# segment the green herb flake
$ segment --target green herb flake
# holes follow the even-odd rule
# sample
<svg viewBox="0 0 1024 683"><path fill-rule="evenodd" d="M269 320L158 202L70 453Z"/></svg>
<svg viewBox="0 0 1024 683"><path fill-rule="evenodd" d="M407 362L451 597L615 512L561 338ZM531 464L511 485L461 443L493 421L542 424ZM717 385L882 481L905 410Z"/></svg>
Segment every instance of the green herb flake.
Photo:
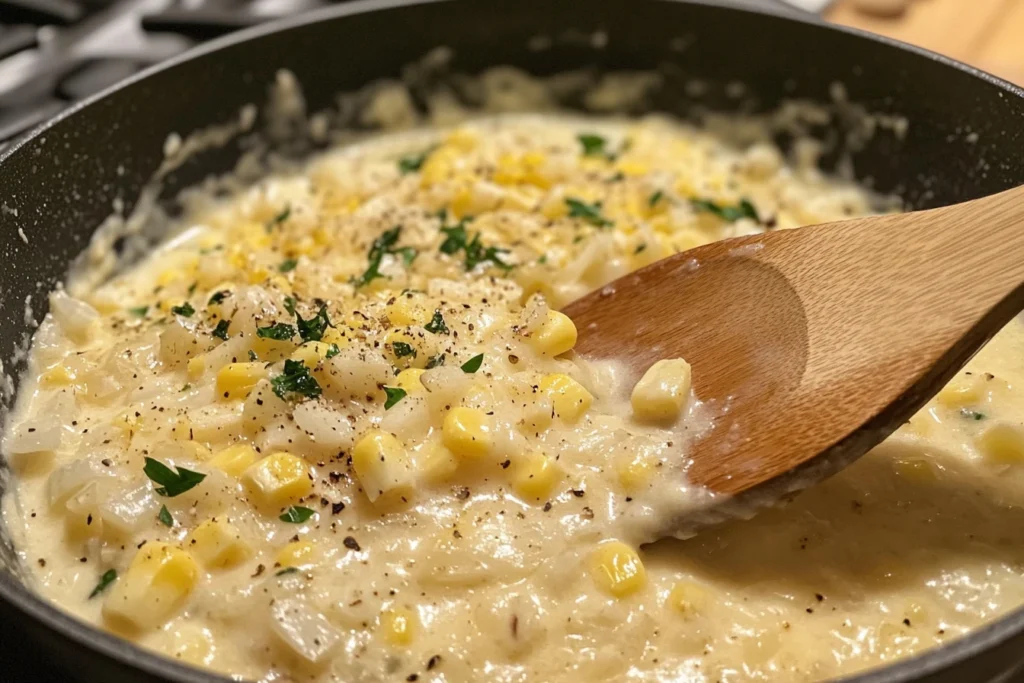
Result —
<svg viewBox="0 0 1024 683"><path fill-rule="evenodd" d="M280 520L287 523L300 524L309 520L316 512L309 508L301 506L291 506L284 511L279 517Z"/></svg>
<svg viewBox="0 0 1024 683"><path fill-rule="evenodd" d="M569 217L574 218L579 218L596 227L603 228L613 226L613 222L601 215L601 202L596 202L591 205L574 198L566 198L565 201L569 209Z"/></svg>
<svg viewBox="0 0 1024 683"><path fill-rule="evenodd" d="M583 149L583 156L609 156L605 149L607 141L605 138L599 135L590 133L577 134L577 138Z"/></svg>
<svg viewBox="0 0 1024 683"><path fill-rule="evenodd" d="M449 334L450 331L444 320L440 309L436 309L430 322L425 325L424 329L434 334Z"/></svg>
<svg viewBox="0 0 1024 683"><path fill-rule="evenodd" d="M332 358L340 353L340 349L337 344L331 343L328 350L325 356L325 360Z"/></svg>
<svg viewBox="0 0 1024 683"><path fill-rule="evenodd" d="M284 302L284 306L286 310L289 314L294 316L296 313L295 305L296 307L296 302L295 298L289 296L285 298Z"/></svg>
<svg viewBox="0 0 1024 683"><path fill-rule="evenodd" d="M298 259L287 259L278 266L279 272L284 273L290 272L296 268L298 264Z"/></svg>
<svg viewBox="0 0 1024 683"><path fill-rule="evenodd" d="M159 461L145 456L144 472L150 480L159 485L155 490L158 495L169 497L175 497L190 490L203 481L207 475L179 467L175 467L176 471Z"/></svg>
<svg viewBox="0 0 1024 683"><path fill-rule="evenodd" d="M308 367L301 361L287 359L284 364L283 373L272 379L271 383L274 392L281 400L286 400L287 395L292 393L299 394L308 398L317 398L322 394L322 390L315 378L311 375Z"/></svg>
<svg viewBox="0 0 1024 683"><path fill-rule="evenodd" d="M634 250L633 254L638 254L642 252L647 248L647 244L645 243L640 243L642 244L637 245Z"/></svg>
<svg viewBox="0 0 1024 683"><path fill-rule="evenodd" d="M420 153L408 155L401 157L398 162L398 168L403 175L419 171L433 150L429 149Z"/></svg>
<svg viewBox="0 0 1024 683"><path fill-rule="evenodd" d="M736 206L726 205L722 205L708 199L698 198L691 200L691 205L695 211L712 213L714 215L727 222L734 222L742 218L749 218L757 222L761 222L756 209L750 201L742 198Z"/></svg>
<svg viewBox="0 0 1024 683"><path fill-rule="evenodd" d="M547 263L548 261L548 256L547 254L543 254L540 258L537 259L537 263L542 265Z"/></svg>
<svg viewBox="0 0 1024 683"><path fill-rule="evenodd" d="M169 528L173 527L174 521L172 516L166 505L162 505L158 515L158 520L165 526Z"/></svg>
<svg viewBox="0 0 1024 683"><path fill-rule="evenodd" d="M298 568L294 567L287 567L276 572L274 577L279 577L296 573L298 573Z"/></svg>
<svg viewBox="0 0 1024 683"><path fill-rule="evenodd" d="M416 349L407 343L401 342L392 342L392 348L395 356L399 358L410 356L414 358L418 355Z"/></svg>
<svg viewBox="0 0 1024 683"><path fill-rule="evenodd" d="M463 251L465 260L464 266L467 271L471 271L482 263L487 262L507 272L514 267L505 262L502 255L508 253L507 249L491 246L485 246L481 240L481 236L479 232L470 235L465 226L471 219L467 217L462 219L456 226L441 227L441 231L446 237L438 249L443 253L450 255Z"/></svg>
<svg viewBox="0 0 1024 683"><path fill-rule="evenodd" d="M222 290L216 292L212 295L208 301L208 305L220 304L232 293L228 290Z"/></svg>
<svg viewBox="0 0 1024 683"><path fill-rule="evenodd" d="M187 383L182 386L182 387L180 391L183 392L189 391L192 387L191 383Z"/></svg>
<svg viewBox="0 0 1024 683"><path fill-rule="evenodd" d="M481 368L484 357L482 353L473 357L461 366L461 369L468 374L474 374Z"/></svg>
<svg viewBox="0 0 1024 683"><path fill-rule="evenodd" d="M963 417L967 419L971 419L979 421L985 418L987 416L985 414L980 412L965 408L960 411Z"/></svg>
<svg viewBox="0 0 1024 683"><path fill-rule="evenodd" d="M220 320L211 334L215 337L224 340L228 340L228 330L231 322L227 320Z"/></svg>
<svg viewBox="0 0 1024 683"><path fill-rule="evenodd" d="M190 297L195 291L199 283L194 281L188 288L187 292Z"/></svg>
<svg viewBox="0 0 1024 683"><path fill-rule="evenodd" d="M662 190L658 190L651 194L648 200L649 207L653 208L664 198L664 194Z"/></svg>
<svg viewBox="0 0 1024 683"><path fill-rule="evenodd" d="M357 287L365 286L375 279L385 277L380 272L380 267L384 256L388 254L396 254L400 256L408 267L418 252L411 247L395 248L401 233L401 226L397 226L384 232L372 243L368 258L368 266L364 273L357 278L352 278L352 283Z"/></svg>
<svg viewBox="0 0 1024 683"><path fill-rule="evenodd" d="M289 340L296 334L294 326L286 323L273 323L275 324L257 328L257 337L283 341Z"/></svg>
<svg viewBox="0 0 1024 683"><path fill-rule="evenodd" d="M181 305L172 307L171 312L174 314L179 315L185 317L191 317L195 313L195 309L190 303L186 301Z"/></svg>
<svg viewBox="0 0 1024 683"><path fill-rule="evenodd" d="M267 232L272 231L274 227L284 223L290 217L291 211L290 205L286 205L282 210L269 221L266 223L265 228Z"/></svg>
<svg viewBox="0 0 1024 683"><path fill-rule="evenodd" d="M258 355L253 350L249 350L248 353L248 357L251 362L255 362L258 361Z"/></svg>
<svg viewBox="0 0 1024 683"><path fill-rule="evenodd" d="M114 569L109 569L101 577L99 581L90 594L88 599L92 599L96 597L106 590L117 578L117 571Z"/></svg>
<svg viewBox="0 0 1024 683"><path fill-rule="evenodd" d="M296 325L298 333L304 342L315 341L320 341L328 327L333 326L327 314L326 305L322 305L316 315L312 318L307 320L302 318L298 313L294 313L296 320Z"/></svg>
<svg viewBox="0 0 1024 683"><path fill-rule="evenodd" d="M429 358L425 366L427 370L442 366L445 364L445 353L440 354L436 355Z"/></svg>
<svg viewBox="0 0 1024 683"><path fill-rule="evenodd" d="M140 317L144 317L148 314L149 306L140 306L138 307L129 308L128 312L135 316Z"/></svg>
<svg viewBox="0 0 1024 683"><path fill-rule="evenodd" d="M386 396L384 407L386 411L395 405L407 395L407 392L403 389L395 387L389 387L385 386L384 389Z"/></svg>

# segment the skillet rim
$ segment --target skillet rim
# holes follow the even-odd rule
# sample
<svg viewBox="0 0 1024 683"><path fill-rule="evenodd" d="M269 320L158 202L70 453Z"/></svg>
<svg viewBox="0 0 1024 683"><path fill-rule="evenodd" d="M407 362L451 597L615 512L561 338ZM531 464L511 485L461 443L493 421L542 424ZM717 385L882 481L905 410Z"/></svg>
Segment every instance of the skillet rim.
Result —
<svg viewBox="0 0 1024 683"><path fill-rule="evenodd" d="M35 626L48 629L77 646L146 674L177 683L231 683L232 679L172 659L140 647L80 620L51 603L5 570L0 570L0 600L35 622ZM0 164L59 123L114 93L129 87L153 75L237 44L317 22L382 10L446 2L452 0L356 0L249 27L209 41L141 71L78 102L18 137L0 153ZM954 664L963 663L984 653L1009 638L1024 631L1024 605L946 645L937 646L915 656L838 679L833 683L898 683L934 673ZM1024 89L988 72L926 49L859 29L827 23L814 15L798 13L783 7L772 8L739 6L726 0L645 0L651 2L696 5L771 17L804 24L820 30L844 33L859 39L917 55L984 81L1013 97L1024 100Z"/></svg>

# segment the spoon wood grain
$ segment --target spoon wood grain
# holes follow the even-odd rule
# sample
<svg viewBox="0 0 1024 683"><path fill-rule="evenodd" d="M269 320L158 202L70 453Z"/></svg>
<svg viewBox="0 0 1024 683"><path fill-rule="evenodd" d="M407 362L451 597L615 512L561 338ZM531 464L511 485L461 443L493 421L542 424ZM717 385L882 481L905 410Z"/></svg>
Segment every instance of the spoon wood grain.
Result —
<svg viewBox="0 0 1024 683"><path fill-rule="evenodd" d="M701 400L714 400L718 410L711 431L691 447L688 476L692 482L729 495L762 490L792 493L836 472L880 442L911 416L953 376L985 342L1024 307L1024 186L992 196L940 209L872 217L725 240L675 255L628 275L564 308L580 330L576 351L584 356L621 359L638 378L655 360L682 356L692 364L694 391Z"/></svg>

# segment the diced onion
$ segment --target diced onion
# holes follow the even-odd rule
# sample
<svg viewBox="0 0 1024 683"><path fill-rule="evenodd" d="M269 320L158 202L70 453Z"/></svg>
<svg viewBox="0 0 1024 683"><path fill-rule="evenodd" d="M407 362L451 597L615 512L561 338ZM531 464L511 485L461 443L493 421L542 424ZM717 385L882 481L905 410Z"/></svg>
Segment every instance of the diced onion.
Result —
<svg viewBox="0 0 1024 683"><path fill-rule="evenodd" d="M78 459L56 469L49 477L47 481L47 492L50 505L55 506L60 504L79 491L88 484L105 477L112 477L113 474L109 468L105 467L98 461L91 459Z"/></svg>
<svg viewBox="0 0 1024 683"><path fill-rule="evenodd" d="M70 296L63 290L59 289L50 294L50 309L52 316L66 336L74 340L80 342L87 340L93 325L100 317L98 312L91 305Z"/></svg>
<svg viewBox="0 0 1024 683"><path fill-rule="evenodd" d="M129 535L151 521L156 514L160 506L150 485L148 483L117 497L112 497L100 506L99 514L105 526L113 529L124 535Z"/></svg>
<svg viewBox="0 0 1024 683"><path fill-rule="evenodd" d="M326 658L341 641L341 633L330 624L326 617L297 600L276 600L272 607L272 629L295 654L312 664L317 664Z"/></svg>
<svg viewBox="0 0 1024 683"><path fill-rule="evenodd" d="M327 450L336 451L350 449L354 442L354 430L351 423L341 414L331 409L323 401L307 401L297 406L293 412L294 421L299 428L305 432L310 441Z"/></svg>

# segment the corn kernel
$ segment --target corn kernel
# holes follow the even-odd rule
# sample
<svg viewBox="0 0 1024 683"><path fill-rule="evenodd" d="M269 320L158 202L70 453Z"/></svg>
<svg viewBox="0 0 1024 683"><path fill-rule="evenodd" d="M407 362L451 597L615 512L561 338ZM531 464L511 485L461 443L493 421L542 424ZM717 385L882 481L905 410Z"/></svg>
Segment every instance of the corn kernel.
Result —
<svg viewBox="0 0 1024 683"><path fill-rule="evenodd" d="M229 363L217 372L216 382L217 394L228 400L245 398L256 384L268 374L264 363L258 362Z"/></svg>
<svg viewBox="0 0 1024 683"><path fill-rule="evenodd" d="M380 624L385 640L392 645L401 647L408 646L413 641L418 624L418 618L416 612L403 607L395 607L381 613Z"/></svg>
<svg viewBox="0 0 1024 683"><path fill-rule="evenodd" d="M385 314L392 325L399 326L420 325L428 321L430 317L430 313L425 306L415 300L410 296L404 295L399 297L385 307Z"/></svg>
<svg viewBox="0 0 1024 683"><path fill-rule="evenodd" d="M281 507L297 502L312 491L312 484L309 465L301 458L286 452L278 452L258 461L245 470L242 477L254 494L267 506Z"/></svg>
<svg viewBox="0 0 1024 683"><path fill-rule="evenodd" d="M373 502L386 495L389 500L407 497L411 494L412 474L408 453L402 444L391 434L378 430L372 430L355 445L352 452L352 466L368 499Z"/></svg>
<svg viewBox="0 0 1024 683"><path fill-rule="evenodd" d="M193 530L187 544L193 555L205 566L209 568L226 568L239 564L249 557L250 549L247 543L241 537L239 530L229 523L215 518L203 522Z"/></svg>
<svg viewBox="0 0 1024 683"><path fill-rule="evenodd" d="M524 175L522 165L519 158L515 155L510 153L504 153L498 160L493 177L494 182L503 185L515 185L522 182Z"/></svg>
<svg viewBox="0 0 1024 683"><path fill-rule="evenodd" d="M414 366L421 367L425 366L427 359L426 354L420 353L419 347L422 341L413 334L403 329L392 329L385 336L385 347L389 353L393 363L397 366L402 368ZM412 354L399 355L399 347L404 353L412 349ZM395 344L404 345L410 348L408 350L400 346L396 349Z"/></svg>
<svg viewBox="0 0 1024 683"><path fill-rule="evenodd" d="M661 360L652 365L634 387L631 398L632 409L635 417L641 421L661 423L672 422L678 418L689 397L691 382L691 367L685 360L679 358Z"/></svg>
<svg viewBox="0 0 1024 683"><path fill-rule="evenodd" d="M439 443L428 446L421 459L419 466L422 478L429 484L438 484L450 481L458 469L459 461L449 449Z"/></svg>
<svg viewBox="0 0 1024 683"><path fill-rule="evenodd" d="M459 128L452 131L446 138L446 144L464 152L471 151L476 147L479 142L479 137L476 132L466 128Z"/></svg>
<svg viewBox="0 0 1024 683"><path fill-rule="evenodd" d="M982 376L962 374L957 376L944 387L938 394L936 399L939 404L950 408L960 408L976 404L984 398L985 391Z"/></svg>
<svg viewBox="0 0 1024 683"><path fill-rule="evenodd" d="M593 401L593 396L580 384L568 375L557 373L544 376L540 382L540 389L550 397L555 415L567 423L574 423L589 409Z"/></svg>
<svg viewBox="0 0 1024 683"><path fill-rule="evenodd" d="M474 408L456 407L450 410L444 421L442 431L442 440L445 446L461 459L478 459L485 456L491 452L493 446L488 418L483 412Z"/></svg>
<svg viewBox="0 0 1024 683"><path fill-rule="evenodd" d="M244 471L257 461L257 454L253 447L247 444L237 444L218 451L210 460L208 464L234 477L240 477Z"/></svg>
<svg viewBox="0 0 1024 683"><path fill-rule="evenodd" d="M182 606L198 582L199 570L195 560L185 551L165 543L149 542L139 549L125 574L117 579L103 605L103 614L106 620L117 626L139 629L152 628L162 623Z"/></svg>
<svg viewBox="0 0 1024 683"><path fill-rule="evenodd" d="M329 345L335 345L340 349L344 349L348 347L350 343L349 336L345 333L349 330L340 330L336 327L328 327L324 332L320 341Z"/></svg>
<svg viewBox="0 0 1024 683"><path fill-rule="evenodd" d="M635 454L619 461L616 465L616 472L619 482L627 492L635 492L648 483L653 475L654 465L650 458L640 454Z"/></svg>
<svg viewBox="0 0 1024 683"><path fill-rule="evenodd" d="M593 552L590 559L590 572L592 578L601 590L617 598L622 598L635 593L643 588L647 581L646 571L640 558L633 548L619 541L607 541L599 545Z"/></svg>
<svg viewBox="0 0 1024 683"><path fill-rule="evenodd" d="M692 582L682 581L675 584L668 595L666 604L673 609L686 617L692 617L705 608L709 601L708 592L702 587Z"/></svg>
<svg viewBox="0 0 1024 683"><path fill-rule="evenodd" d="M640 161L629 159L620 159L616 164L615 169L627 176L639 176L647 174L650 170L649 165Z"/></svg>
<svg viewBox="0 0 1024 683"><path fill-rule="evenodd" d="M1001 422L997 422L984 430L976 440L976 447L987 460L995 464L1015 464L1024 463L1024 429L1016 425Z"/></svg>
<svg viewBox="0 0 1024 683"><path fill-rule="evenodd" d="M426 390L421 381L421 376L427 371L419 368L409 368L400 372L395 379L395 385L405 391L410 395Z"/></svg>
<svg viewBox="0 0 1024 683"><path fill-rule="evenodd" d="M202 377L206 369L206 360L204 356L197 356L190 359L187 364L187 375L190 380L196 380Z"/></svg>
<svg viewBox="0 0 1024 683"><path fill-rule="evenodd" d="M314 543L307 541L293 541L284 546L276 555L276 563L282 568L304 568L314 565L316 560L317 549Z"/></svg>
<svg viewBox="0 0 1024 683"><path fill-rule="evenodd" d="M70 385L76 378L76 374L63 364L57 364L43 372L40 376L40 383L44 386L50 387L65 386Z"/></svg>
<svg viewBox="0 0 1024 683"><path fill-rule="evenodd" d="M556 356L568 352L574 347L577 340L577 331L575 325L569 317L557 311L548 311L547 320L530 338L532 346L540 353L547 356Z"/></svg>
<svg viewBox="0 0 1024 683"><path fill-rule="evenodd" d="M522 498L537 502L546 500L563 473L554 460L541 453L534 453L527 456L520 462L515 465L511 478L513 490Z"/></svg>
<svg viewBox="0 0 1024 683"><path fill-rule="evenodd" d="M328 354L332 351L331 344L321 341L311 341L303 344L294 351L289 358L303 362L310 369L315 369L320 362L327 359Z"/></svg>

